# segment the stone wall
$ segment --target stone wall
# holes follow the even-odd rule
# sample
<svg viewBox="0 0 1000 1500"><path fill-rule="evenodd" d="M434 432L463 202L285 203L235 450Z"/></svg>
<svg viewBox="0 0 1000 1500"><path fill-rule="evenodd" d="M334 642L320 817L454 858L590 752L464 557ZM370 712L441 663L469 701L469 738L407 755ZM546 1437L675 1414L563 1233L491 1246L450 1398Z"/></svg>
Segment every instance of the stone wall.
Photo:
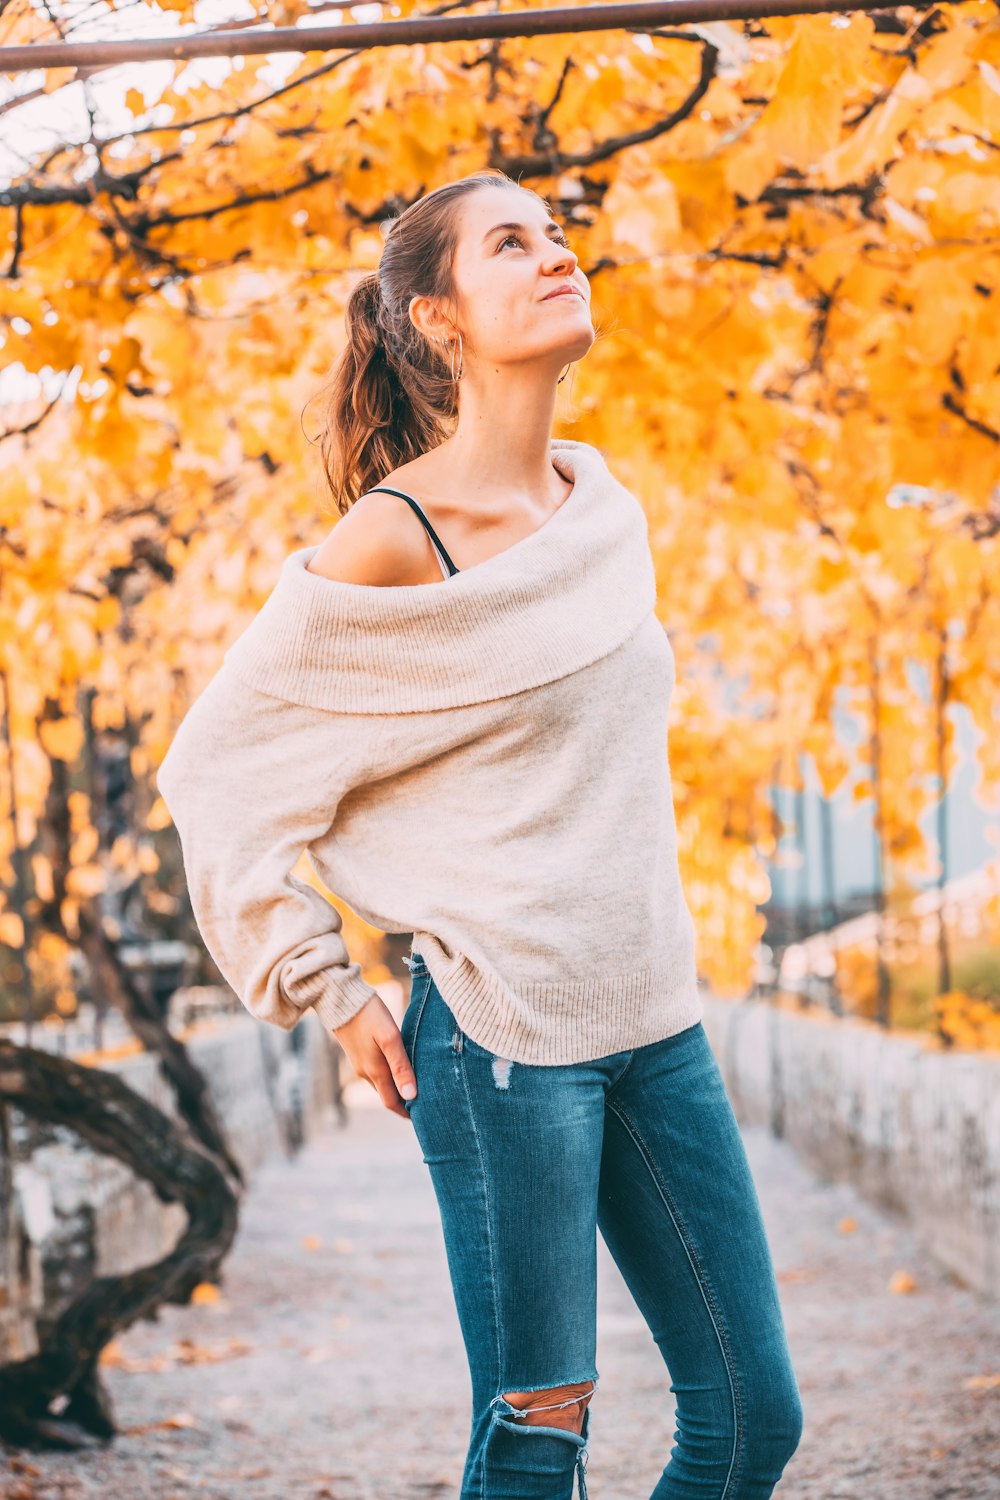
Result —
<svg viewBox="0 0 1000 1500"><path fill-rule="evenodd" d="M704 1024L739 1120L769 1125L825 1178L851 1180L869 1200L906 1217L928 1250L966 1284L993 1298L1000 1296L1000 1055L937 1050L922 1036L885 1032L872 1022L839 1019L815 1010L793 1011L752 999L730 1000L704 995Z"/></svg>
<svg viewBox="0 0 1000 1500"><path fill-rule="evenodd" d="M0 1178L7 1178L0 1218L0 1363L30 1355L37 1349L36 1322L42 1311L52 1317L97 1275L122 1273L159 1259L170 1250L187 1222L182 1205L161 1203L150 1187L117 1159L93 1153L74 1132L7 1110L6 1142L0 1137ZM338 1065L350 1076L339 1048L313 1013L307 1013L291 1033L263 1023L241 1010L214 1016L186 1045L204 1075L233 1151L248 1181L257 1165L275 1152L291 1153L299 1136L306 1139L331 1118L337 1096ZM102 1064L176 1120L171 1086L162 1079L154 1056L139 1054Z"/></svg>
<svg viewBox="0 0 1000 1500"><path fill-rule="evenodd" d="M704 1024L739 1119L773 1128L824 1177L849 1179L874 1202L906 1217L929 1250L967 1284L994 1298L1000 1295L1000 1056L936 1051L921 1037L885 1033L873 1024L778 1008L757 1000L728 1000L706 995ZM51 1315L97 1274L121 1273L165 1255L184 1227L184 1209L162 1204L148 1187L115 1159L94 1155L71 1131L41 1125L8 1110L6 1141L0 1133L0 1363L35 1350L35 1321L43 1308ZM218 1016L214 1029L189 1041L247 1178L268 1155L294 1149L288 1126L299 1117L305 1139L333 1117L339 1069L343 1083L353 1077L337 1045L312 1013L288 1034L240 1012ZM139 1055L106 1065L173 1117L172 1094L149 1055Z"/></svg>

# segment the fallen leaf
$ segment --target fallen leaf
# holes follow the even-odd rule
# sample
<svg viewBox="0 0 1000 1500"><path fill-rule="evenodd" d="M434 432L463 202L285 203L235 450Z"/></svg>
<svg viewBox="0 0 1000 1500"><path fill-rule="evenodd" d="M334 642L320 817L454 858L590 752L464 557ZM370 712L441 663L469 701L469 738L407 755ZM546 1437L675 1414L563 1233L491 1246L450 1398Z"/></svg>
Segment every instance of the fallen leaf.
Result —
<svg viewBox="0 0 1000 1500"><path fill-rule="evenodd" d="M193 1415L187 1412L179 1412L163 1420L160 1426L167 1429L172 1429L191 1428L197 1426L197 1422Z"/></svg>
<svg viewBox="0 0 1000 1500"><path fill-rule="evenodd" d="M307 1351L304 1357L305 1362L310 1363L318 1363L325 1362L333 1358L333 1351L326 1347L320 1346Z"/></svg>
<svg viewBox="0 0 1000 1500"><path fill-rule="evenodd" d="M166 1355L157 1355L144 1358L128 1356L122 1352L117 1352L111 1357L105 1360L102 1355L101 1363L113 1368L117 1368L129 1373L160 1373L170 1368L170 1363Z"/></svg>
<svg viewBox="0 0 1000 1500"><path fill-rule="evenodd" d="M195 1286L191 1295L191 1304L205 1304L214 1303L219 1300L220 1293L217 1285L209 1282L202 1282Z"/></svg>
<svg viewBox="0 0 1000 1500"><path fill-rule="evenodd" d="M171 1346L170 1352L177 1364L197 1364L218 1362L254 1352L253 1345L237 1336L231 1336L226 1343L210 1346L200 1345L189 1339L181 1339Z"/></svg>
<svg viewBox="0 0 1000 1500"><path fill-rule="evenodd" d="M174 1429L193 1428L199 1426L195 1418L187 1412L179 1412L158 1422L145 1423L132 1425L121 1429L122 1433L128 1435L140 1435L150 1432ZM179 1477L186 1477L180 1470Z"/></svg>

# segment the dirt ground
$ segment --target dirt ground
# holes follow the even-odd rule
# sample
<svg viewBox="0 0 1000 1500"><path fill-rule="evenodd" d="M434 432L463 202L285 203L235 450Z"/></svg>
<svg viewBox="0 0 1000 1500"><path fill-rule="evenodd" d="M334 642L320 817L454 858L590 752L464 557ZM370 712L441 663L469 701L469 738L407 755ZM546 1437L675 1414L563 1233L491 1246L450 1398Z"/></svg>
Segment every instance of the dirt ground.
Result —
<svg viewBox="0 0 1000 1500"><path fill-rule="evenodd" d="M469 1422L468 1377L430 1179L408 1122L383 1110L367 1082L349 1085L350 1123L314 1139L294 1160L273 1159L258 1171L244 1205L241 1230L217 1301L163 1310L158 1320L128 1329L105 1372L122 1433L112 1445L72 1456L27 1454L0 1458L0 1495L16 1500L457 1500ZM788 1333L805 1408L805 1434L774 1495L792 1500L1000 1500L1000 1307L965 1289L917 1248L907 1228L866 1204L848 1186L822 1184L762 1128L743 1131L770 1234ZM672 1446L673 1408L668 1374L603 1242L599 1240L598 1393L591 1405L589 1500L647 1500ZM913 1279L908 1293L890 1289L898 1272Z"/></svg>

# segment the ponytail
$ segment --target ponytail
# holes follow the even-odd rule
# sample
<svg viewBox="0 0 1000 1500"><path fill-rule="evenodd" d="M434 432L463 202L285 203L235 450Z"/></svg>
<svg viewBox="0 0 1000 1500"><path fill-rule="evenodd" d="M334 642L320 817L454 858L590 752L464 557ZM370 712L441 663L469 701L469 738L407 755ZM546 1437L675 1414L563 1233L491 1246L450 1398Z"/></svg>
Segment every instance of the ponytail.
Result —
<svg viewBox="0 0 1000 1500"><path fill-rule="evenodd" d="M423 403L414 408L389 350L385 329L385 311L377 272L364 276L352 290L345 309L347 341L333 374L319 446L329 489L341 513L345 513L352 503L404 460L443 440Z"/></svg>

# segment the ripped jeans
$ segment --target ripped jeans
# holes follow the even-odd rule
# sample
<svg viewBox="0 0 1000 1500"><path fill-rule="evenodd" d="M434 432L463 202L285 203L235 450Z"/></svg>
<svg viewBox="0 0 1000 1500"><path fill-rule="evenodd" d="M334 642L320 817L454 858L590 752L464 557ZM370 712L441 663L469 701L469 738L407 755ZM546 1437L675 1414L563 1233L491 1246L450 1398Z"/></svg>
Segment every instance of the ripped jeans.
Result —
<svg viewBox="0 0 1000 1500"><path fill-rule="evenodd" d="M663 1040L587 1062L536 1067L500 1058L465 1036L418 953L410 956L411 994L400 1031L417 1080L418 1096L406 1104L438 1201L452 1286L472 1379L472 1424L459 1500L572 1500L576 1479L580 1500L587 1500L585 1472L591 1413L588 1399L578 1431L526 1417L506 1396L537 1392L540 1409L557 1403L555 1388L587 1382L596 1390L596 1295L598 1227L662 1355L676 1400L675 1442L649 1500L768 1500L802 1434L802 1409L755 1185L724 1083L701 1022Z"/></svg>

